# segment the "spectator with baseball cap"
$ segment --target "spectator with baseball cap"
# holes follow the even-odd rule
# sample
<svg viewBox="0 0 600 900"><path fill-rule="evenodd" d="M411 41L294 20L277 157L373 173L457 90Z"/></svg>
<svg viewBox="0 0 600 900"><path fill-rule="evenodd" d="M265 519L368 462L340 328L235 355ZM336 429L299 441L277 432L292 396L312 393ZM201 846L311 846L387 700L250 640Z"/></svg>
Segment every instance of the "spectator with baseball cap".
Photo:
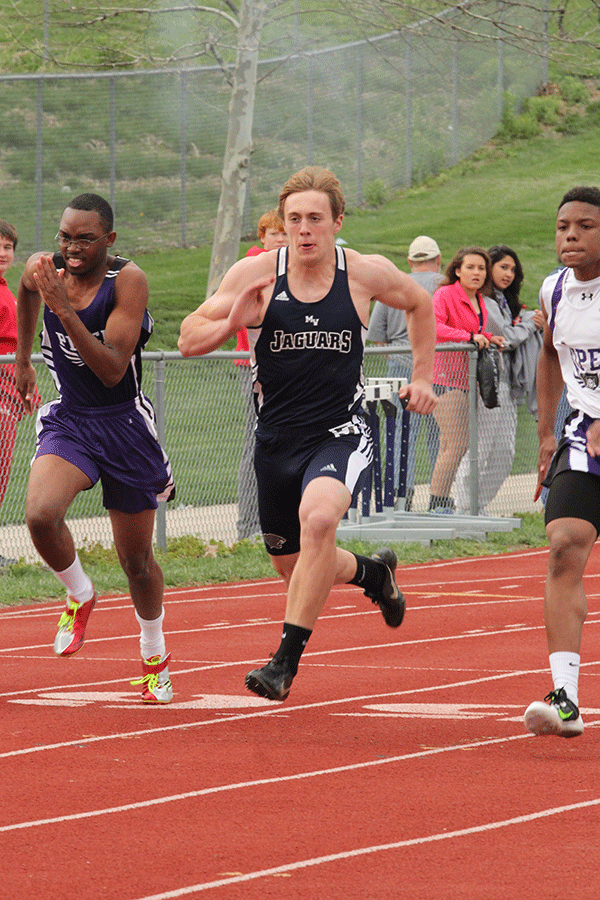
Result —
<svg viewBox="0 0 600 900"><path fill-rule="evenodd" d="M436 271L439 273L441 261L441 253L438 245L436 241L430 237L425 235L420 235L413 240L409 247L408 254L408 261L412 269L415 264L434 262L437 258L437 268L429 268L424 271Z"/></svg>
<svg viewBox="0 0 600 900"><path fill-rule="evenodd" d="M412 370L412 360L405 313L376 301L373 308L366 339L380 345L387 344L397 346L407 351L394 356L388 356L388 377L406 378L410 381ZM432 295L443 279L441 272L441 253L437 242L429 236L419 235L410 244L407 257L411 277ZM435 466L439 444L439 430L434 418L411 413L407 465L405 510L411 509L414 492L416 461L416 443L420 428L424 427L428 433L426 441L431 469ZM396 420L397 426L394 454L394 479L397 487L400 473L400 437L402 417L398 415ZM431 472L424 479L429 480Z"/></svg>

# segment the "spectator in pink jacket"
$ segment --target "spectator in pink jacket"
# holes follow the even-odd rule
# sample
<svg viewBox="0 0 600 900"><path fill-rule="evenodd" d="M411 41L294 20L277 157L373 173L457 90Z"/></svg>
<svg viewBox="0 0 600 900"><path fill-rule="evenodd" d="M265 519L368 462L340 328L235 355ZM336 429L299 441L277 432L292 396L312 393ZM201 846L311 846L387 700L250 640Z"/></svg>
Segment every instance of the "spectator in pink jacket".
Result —
<svg viewBox="0 0 600 900"><path fill-rule="evenodd" d="M491 287L491 261L486 251L478 246L460 249L447 267L444 280L433 296L437 343L473 342L480 348L493 344L503 349L504 337L486 332L487 313L483 296ZM429 510L438 513L452 513L455 505L450 493L458 467L468 447L468 355L463 352L436 352L434 367L434 382L439 398L434 414L440 430L440 448L431 481Z"/></svg>

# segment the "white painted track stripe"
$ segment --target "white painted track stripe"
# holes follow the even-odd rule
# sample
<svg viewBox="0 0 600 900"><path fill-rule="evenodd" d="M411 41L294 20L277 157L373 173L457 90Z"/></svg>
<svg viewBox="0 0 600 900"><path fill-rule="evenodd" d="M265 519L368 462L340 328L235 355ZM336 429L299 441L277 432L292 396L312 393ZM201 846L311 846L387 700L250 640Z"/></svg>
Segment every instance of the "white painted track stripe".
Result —
<svg viewBox="0 0 600 900"><path fill-rule="evenodd" d="M600 797L595 799L574 804L542 810L538 812L449 832L439 833L417 838L352 850L298 861L275 867L198 884L157 894L149 895L137 900L170 900L216 888L237 884L285 873L382 852L416 846L479 834L514 826L561 814L580 810L600 805Z"/></svg>
<svg viewBox="0 0 600 900"><path fill-rule="evenodd" d="M84 737L68 741L42 745L37 745L0 753L0 759L15 757L73 746L78 746L122 739L127 739L165 732L173 732L203 727L214 727L226 723L283 714L289 717L292 713L327 707L333 707L383 698L405 696L405 690L399 689L395 691L349 697L306 704L284 706L278 705L264 709L212 719L177 724L90 737ZM488 676L449 683L411 689L411 697L468 686L476 685L533 674L544 673L548 670L544 669L522 670L507 672L496 672Z"/></svg>

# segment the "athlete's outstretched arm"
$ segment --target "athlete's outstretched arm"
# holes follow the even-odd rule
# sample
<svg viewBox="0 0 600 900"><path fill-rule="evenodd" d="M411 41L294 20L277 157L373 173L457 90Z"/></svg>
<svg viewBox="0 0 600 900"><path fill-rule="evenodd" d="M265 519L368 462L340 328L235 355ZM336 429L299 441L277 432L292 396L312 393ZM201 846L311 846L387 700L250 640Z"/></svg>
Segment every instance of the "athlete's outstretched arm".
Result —
<svg viewBox="0 0 600 900"><path fill-rule="evenodd" d="M184 319L181 326L178 347L184 357L203 355L216 349L243 328L261 323L267 301L267 288L274 282L273 261L267 267L260 258L271 254L261 254L261 256L240 260L228 271L215 294Z"/></svg>

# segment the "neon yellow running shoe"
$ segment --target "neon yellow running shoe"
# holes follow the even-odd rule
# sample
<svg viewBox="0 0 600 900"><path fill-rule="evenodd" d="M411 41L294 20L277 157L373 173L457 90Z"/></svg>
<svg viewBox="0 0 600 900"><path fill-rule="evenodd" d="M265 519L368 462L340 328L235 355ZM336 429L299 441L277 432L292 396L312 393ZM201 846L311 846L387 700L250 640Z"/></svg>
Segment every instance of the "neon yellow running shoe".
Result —
<svg viewBox="0 0 600 900"><path fill-rule="evenodd" d="M58 621L58 628L53 647L55 653L60 656L69 656L74 654L83 646L86 627L90 615L98 599L96 590L90 600L82 603L78 602L68 594L66 608Z"/></svg>
<svg viewBox="0 0 600 900"><path fill-rule="evenodd" d="M144 703L169 703L173 697L172 685L169 677L168 664L171 657L170 652L163 659L159 654L143 661L142 665L144 674L142 678L130 681L133 686L143 684L144 688L141 695Z"/></svg>

